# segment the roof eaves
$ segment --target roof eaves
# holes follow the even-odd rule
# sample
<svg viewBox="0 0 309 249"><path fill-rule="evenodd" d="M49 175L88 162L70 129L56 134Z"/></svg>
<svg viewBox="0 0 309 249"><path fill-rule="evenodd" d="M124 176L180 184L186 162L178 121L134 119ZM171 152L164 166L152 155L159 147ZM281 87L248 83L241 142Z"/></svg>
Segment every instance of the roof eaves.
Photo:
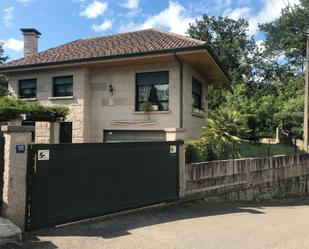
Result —
<svg viewBox="0 0 309 249"><path fill-rule="evenodd" d="M140 52L124 54L117 55L105 56L86 58L70 60L59 61L53 62L42 63L23 65L12 66L2 67L0 65L0 73L12 72L27 69L33 69L43 67L54 66L59 65L72 64L92 62L108 60L113 59L117 59L133 57L159 54L163 54L179 52L202 49L206 49L212 57L217 65L218 65L224 74L227 79L231 82L232 80L229 74L226 70L216 54L211 47L204 43L204 44L187 47L164 49L150 51L144 52Z"/></svg>
<svg viewBox="0 0 309 249"><path fill-rule="evenodd" d="M103 56L97 57L85 58L70 60L59 61L42 63L23 65L12 66L2 67L0 65L0 73L4 73L10 71L28 69L58 65L73 64L78 63L99 61L113 59L118 59L131 57L140 56L159 54L164 54L174 52L187 51L199 49L204 48L204 44L200 45L193 46L177 48L163 49L144 52L140 52L124 54L117 55Z"/></svg>

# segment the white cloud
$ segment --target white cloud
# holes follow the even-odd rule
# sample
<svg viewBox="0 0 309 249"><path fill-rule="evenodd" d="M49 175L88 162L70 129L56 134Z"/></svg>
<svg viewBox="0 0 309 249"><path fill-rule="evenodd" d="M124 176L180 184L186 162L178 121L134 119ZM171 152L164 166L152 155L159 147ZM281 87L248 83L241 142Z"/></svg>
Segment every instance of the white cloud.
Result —
<svg viewBox="0 0 309 249"><path fill-rule="evenodd" d="M106 11L108 6L107 2L102 2L95 0L84 9L80 14L81 16L85 16L85 17L90 19L95 18L101 15Z"/></svg>
<svg viewBox="0 0 309 249"><path fill-rule="evenodd" d="M284 1L266 0L261 0L261 4L262 6L259 12L255 13L254 13L252 8L248 7L237 8L233 9L228 9L224 14L234 19L243 18L244 18L248 19L249 23L249 35L253 35L257 32L259 23L264 23L272 21L281 16L281 10L286 7ZM299 4L299 0L289 0L289 4L292 6L295 4Z"/></svg>
<svg viewBox="0 0 309 249"><path fill-rule="evenodd" d="M110 20L107 20L103 21L100 25L96 25L94 24L90 27L96 32L103 32L111 28L112 26L112 21Z"/></svg>
<svg viewBox="0 0 309 249"><path fill-rule="evenodd" d="M122 4L121 5L121 6L131 9L137 9L139 5L140 0L128 0Z"/></svg>
<svg viewBox="0 0 309 249"><path fill-rule="evenodd" d="M224 14L225 15L229 16L230 18L235 19L243 18L248 16L252 10L250 7L241 7L243 8L230 9L226 10Z"/></svg>
<svg viewBox="0 0 309 249"><path fill-rule="evenodd" d="M17 2L22 4L26 6L28 6L32 0L17 0Z"/></svg>
<svg viewBox="0 0 309 249"><path fill-rule="evenodd" d="M175 33L181 34L185 34L186 31L189 27L189 23L193 23L194 19L188 15L188 11L181 5L177 2L169 1L169 6L165 9L157 14L149 17L145 21L145 22L141 24L137 24L131 23L124 25L119 29L123 30L130 30L145 29L157 27L158 28L163 28Z"/></svg>
<svg viewBox="0 0 309 249"><path fill-rule="evenodd" d="M255 34L258 28L258 24L272 21L279 17L281 14L281 10L286 7L286 6L283 1L275 1L276 5L274 5L274 1L264 0L263 1L263 6L259 13L255 16L249 18L249 30L250 34ZM292 6L295 4L299 4L299 0L289 0L289 2Z"/></svg>
<svg viewBox="0 0 309 249"><path fill-rule="evenodd" d="M23 42L23 41L18 40L14 38L9 38L8 40L4 41L4 47L5 51L7 49L17 52L19 52L23 50L24 43Z"/></svg>
<svg viewBox="0 0 309 249"><path fill-rule="evenodd" d="M12 22L14 18L13 11L14 13L14 7L7 7L9 8L4 8L3 11L3 17L2 15L4 25L8 27L11 26Z"/></svg>

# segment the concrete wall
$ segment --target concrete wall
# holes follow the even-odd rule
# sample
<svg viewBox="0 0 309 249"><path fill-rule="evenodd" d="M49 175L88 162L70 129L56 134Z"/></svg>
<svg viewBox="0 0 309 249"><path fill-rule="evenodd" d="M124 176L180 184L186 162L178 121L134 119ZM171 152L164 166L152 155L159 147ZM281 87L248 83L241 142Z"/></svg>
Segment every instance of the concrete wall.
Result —
<svg viewBox="0 0 309 249"><path fill-rule="evenodd" d="M188 164L185 171L186 177L186 189L185 193L187 197L195 197L199 196L207 198L213 198L221 200L246 200L265 199L277 197L279 198L291 196L304 195L308 194L309 180L309 154L302 155L282 156L234 160L218 161L198 163Z"/></svg>
<svg viewBox="0 0 309 249"><path fill-rule="evenodd" d="M180 128L180 93L179 64L176 62L165 62L153 64L134 65L111 67L81 68L63 70L59 69L48 70L12 75L9 81L9 91L14 96L18 96L18 80L22 79L37 78L37 100L46 105L66 105L71 109L66 121L73 121L73 142L77 143L90 142L103 142L103 130L154 130L175 129ZM156 71L169 71L169 111L165 112L155 112L148 114L135 111L135 74L141 72L154 72ZM184 129L177 133L182 133L178 137L186 139L197 139L200 135L200 129L205 123L207 111L201 114L196 114L192 113L192 77L194 77L203 83L204 99L207 95L207 82L191 67L187 63L184 66ZM73 94L73 98L67 97L52 97L52 88L53 76L73 75L74 85ZM114 91L112 95L109 90L109 85L113 86ZM146 119L151 122L145 123ZM41 130L42 135L45 131ZM37 126L38 132L40 126Z"/></svg>

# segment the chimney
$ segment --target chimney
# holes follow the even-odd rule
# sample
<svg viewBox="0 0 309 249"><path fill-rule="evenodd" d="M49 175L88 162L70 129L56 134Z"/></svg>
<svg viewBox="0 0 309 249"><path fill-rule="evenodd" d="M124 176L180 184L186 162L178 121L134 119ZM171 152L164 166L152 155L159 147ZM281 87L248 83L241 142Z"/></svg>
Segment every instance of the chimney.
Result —
<svg viewBox="0 0 309 249"><path fill-rule="evenodd" d="M34 54L38 52L38 38L40 37L41 33L37 30L33 28L24 28L19 30L23 31L22 32L24 36L24 57Z"/></svg>

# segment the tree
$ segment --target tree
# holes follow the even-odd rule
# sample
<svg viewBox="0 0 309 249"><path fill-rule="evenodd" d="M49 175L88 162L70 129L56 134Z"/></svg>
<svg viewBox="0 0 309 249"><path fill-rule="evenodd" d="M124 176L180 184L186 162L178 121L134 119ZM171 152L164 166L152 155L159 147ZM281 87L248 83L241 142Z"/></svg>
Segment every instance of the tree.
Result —
<svg viewBox="0 0 309 249"><path fill-rule="evenodd" d="M247 34L248 28L248 22L243 19L234 20L230 18L220 16L218 17L203 15L202 19L197 19L194 23L190 23L190 27L187 32L191 37L205 41L215 52L220 60L231 76L234 84L236 84L251 80L253 71L252 62L255 58L254 54L256 53L256 46L253 38L249 38ZM209 95L212 96L209 101L209 105L210 109L215 109L223 103L225 102L225 94L227 90L230 90L229 86L210 86L209 91Z"/></svg>
<svg viewBox="0 0 309 249"><path fill-rule="evenodd" d="M247 126L245 119L243 115L234 109L222 107L219 107L215 111L211 111L205 127L202 128L202 138L204 138L207 143L210 143L213 152L218 159L224 159L229 158L229 154L234 158L239 156L239 148L237 145L241 143L243 137L246 137L250 131Z"/></svg>
<svg viewBox="0 0 309 249"><path fill-rule="evenodd" d="M7 78L5 76L1 75L0 76L0 96L4 96L7 95L7 83L8 85ZM0 65L4 63L6 62L4 61L6 61L8 57L6 56L4 56L3 43L0 42Z"/></svg>
<svg viewBox="0 0 309 249"><path fill-rule="evenodd" d="M287 71L292 72L295 74L303 73L305 65L306 45L306 31L309 25L309 0L300 0L300 5L289 6L283 9L281 16L273 22L261 24L259 26L260 31L264 32L265 38L264 47L265 45L264 57L267 57L272 64L274 60L278 62L278 58L279 58L284 56L284 60L279 60L277 76Z"/></svg>

